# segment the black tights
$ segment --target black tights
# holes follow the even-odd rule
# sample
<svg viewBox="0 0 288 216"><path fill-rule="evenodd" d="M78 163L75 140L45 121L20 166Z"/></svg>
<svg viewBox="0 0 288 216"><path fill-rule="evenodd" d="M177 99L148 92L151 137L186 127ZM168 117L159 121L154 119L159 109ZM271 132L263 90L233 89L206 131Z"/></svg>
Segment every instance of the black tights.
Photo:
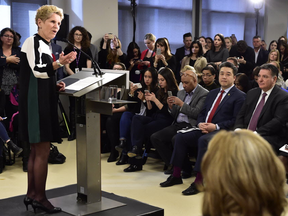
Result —
<svg viewBox="0 0 288 216"><path fill-rule="evenodd" d="M50 209L53 208L52 204L47 200L45 189L47 176L48 166L48 159L50 151L50 142L39 142L41 143L37 143L31 144L31 150L28 162L28 186L27 197L31 198L43 204L46 208Z"/></svg>

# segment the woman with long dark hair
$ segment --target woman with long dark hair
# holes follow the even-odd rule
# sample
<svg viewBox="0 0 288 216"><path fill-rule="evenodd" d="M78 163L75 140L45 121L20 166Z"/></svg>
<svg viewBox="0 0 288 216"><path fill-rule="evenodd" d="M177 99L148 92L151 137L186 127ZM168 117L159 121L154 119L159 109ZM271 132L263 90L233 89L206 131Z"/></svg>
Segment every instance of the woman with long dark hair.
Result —
<svg viewBox="0 0 288 216"><path fill-rule="evenodd" d="M128 46L127 50L126 67L129 71L129 79L131 82L138 83L140 80L140 70L138 70L138 66L141 61L140 57L141 55L140 48L137 43L133 42L131 42Z"/></svg>
<svg viewBox="0 0 288 216"><path fill-rule="evenodd" d="M168 126L172 123L173 119L168 110L167 98L169 94L176 96L178 91L178 86L174 74L170 68L166 67L162 68L158 71L158 77L159 89L156 95L152 92L145 92L145 99L147 103L147 109L153 114L150 116L140 116L138 115L133 117L131 125L131 139L132 149L128 152L128 156L136 160L132 160L130 166L123 171L125 172L133 172L138 170L142 170L142 160L137 160L141 154L142 145L145 143L146 146L148 146L150 141L150 136L154 133Z"/></svg>
<svg viewBox="0 0 288 216"><path fill-rule="evenodd" d="M139 88L132 83L130 87L129 97L128 100L137 102L137 104L128 104L129 111L124 112L121 117L120 122L120 134L119 141L120 141L118 146L116 146L116 150L122 153L120 160L115 165L119 165L127 163L128 156L127 155L128 148L131 146L131 126L132 120L135 115L150 116L153 114L151 110L147 109L147 103L145 99L145 90L155 94L157 94L158 88L158 75L156 69L152 68L148 68L143 74L141 81L142 88L138 89Z"/></svg>
<svg viewBox="0 0 288 216"><path fill-rule="evenodd" d="M201 43L197 40L198 41L193 41L190 47L190 54L182 59L181 67L181 71L185 65L189 65L195 68L197 75L200 79L201 82L201 70L207 65L207 61L205 57L203 57L203 52Z"/></svg>
<svg viewBox="0 0 288 216"><path fill-rule="evenodd" d="M175 56L171 54L171 51L168 39L166 38L158 38L155 44L154 53L155 51L154 61L152 64L154 67L155 68L158 70L163 67L169 67L174 73L177 80L178 75L181 76L178 74L176 74L176 60Z"/></svg>
<svg viewBox="0 0 288 216"><path fill-rule="evenodd" d="M226 48L224 36L221 34L216 34L214 37L214 46L212 46L212 48L207 54L206 58L208 63L212 62L216 64L218 66L223 62L225 62L229 56L229 52L227 48Z"/></svg>

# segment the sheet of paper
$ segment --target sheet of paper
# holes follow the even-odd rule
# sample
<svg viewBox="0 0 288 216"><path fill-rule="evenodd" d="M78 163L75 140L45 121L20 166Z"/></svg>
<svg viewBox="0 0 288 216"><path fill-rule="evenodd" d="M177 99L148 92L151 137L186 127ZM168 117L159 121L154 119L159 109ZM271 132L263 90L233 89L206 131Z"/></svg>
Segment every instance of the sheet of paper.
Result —
<svg viewBox="0 0 288 216"><path fill-rule="evenodd" d="M89 77L79 80L76 82L64 88L68 90L73 90L78 91L97 82L103 79L103 76L102 78L98 77Z"/></svg>

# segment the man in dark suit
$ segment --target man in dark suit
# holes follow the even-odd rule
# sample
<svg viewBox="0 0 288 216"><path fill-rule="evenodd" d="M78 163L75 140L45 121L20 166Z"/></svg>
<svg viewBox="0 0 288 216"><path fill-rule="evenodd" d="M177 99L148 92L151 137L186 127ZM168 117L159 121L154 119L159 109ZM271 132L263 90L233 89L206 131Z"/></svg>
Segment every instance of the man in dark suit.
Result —
<svg viewBox="0 0 288 216"><path fill-rule="evenodd" d="M252 130L256 132L269 142L272 146L276 153L278 153L280 147L284 145L287 141L287 131L286 124L288 121L288 116L286 112L288 109L288 93L284 91L275 84L277 80L278 74L278 69L274 65L268 64L263 64L260 68L258 79L259 88L255 88L251 90L247 93L247 97L236 119L235 128L244 128Z"/></svg>
<svg viewBox="0 0 288 216"><path fill-rule="evenodd" d="M175 57L176 59L177 64L176 67L176 71L174 71L175 74L179 74L180 73L181 63L182 59L186 56L190 54L190 47L192 43L192 35L189 31L189 33L185 33L183 36L183 40L184 46L176 49ZM176 77L176 78L180 83L180 77Z"/></svg>
<svg viewBox="0 0 288 216"><path fill-rule="evenodd" d="M232 46L230 51L229 53L230 57L237 57L239 66L238 69L238 73L244 73L249 77L250 77L252 73L255 66L255 55L252 47L249 47L245 41L243 40L241 40L237 42L237 45Z"/></svg>
<svg viewBox="0 0 288 216"><path fill-rule="evenodd" d="M62 49L61 46L58 45L53 42L51 42L52 52L55 57L56 61L57 60L59 59L59 55L62 53ZM65 76L65 74L63 68L65 67L61 67L57 69L57 80L63 79Z"/></svg>
<svg viewBox="0 0 288 216"><path fill-rule="evenodd" d="M169 166L173 150L172 141L177 133L177 131L186 128L190 128L197 124L197 118L204 104L205 99L208 93L208 91L198 84L197 79L196 71L189 70L180 74L184 89L178 92L177 96L172 96L168 97L167 101L169 108L170 112L174 119L173 124L153 134L150 138L153 145L165 163L168 168L166 173L173 171L171 166Z"/></svg>
<svg viewBox="0 0 288 216"><path fill-rule="evenodd" d="M195 181L190 186L190 187L182 192L185 195L191 195L196 194L199 192L196 187L196 184L202 184L202 176L200 170L202 159L206 151L209 142L214 135L222 129L226 129L227 130L232 129L235 123L236 117L245 99L245 94L236 88L234 85L235 76L237 72L237 68L230 62L225 62L220 65L219 78L220 88L210 91L207 96L202 110L197 119L198 126L195 130L185 133L179 133L176 135L174 149L171 160L171 162L174 166L173 174L164 182L159 185L163 187L168 187L177 184L182 184L181 171L183 164L189 148L198 146L198 154L194 170L198 172Z"/></svg>
<svg viewBox="0 0 288 216"><path fill-rule="evenodd" d="M255 56L255 66L261 66L261 65L266 63L268 60L268 51L267 51L262 48L261 47L261 37L259 36L254 36L253 39L253 44Z"/></svg>

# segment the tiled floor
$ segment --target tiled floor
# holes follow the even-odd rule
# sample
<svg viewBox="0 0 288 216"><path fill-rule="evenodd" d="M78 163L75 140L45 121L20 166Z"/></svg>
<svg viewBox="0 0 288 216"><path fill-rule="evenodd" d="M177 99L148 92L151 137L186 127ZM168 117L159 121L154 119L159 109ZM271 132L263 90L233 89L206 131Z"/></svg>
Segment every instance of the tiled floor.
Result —
<svg viewBox="0 0 288 216"><path fill-rule="evenodd" d="M161 188L158 183L165 181L168 176L163 174L163 162L155 159L149 158L142 171L131 173L124 173L123 170L128 165L117 166L113 163L107 163L108 154L102 154L102 191L111 192L121 196L128 197L152 205L163 208L165 211L165 216L180 216L184 215L197 216L201 216L201 205L202 195L201 193L193 196L184 196L180 193L189 186L194 179L193 178L185 179L183 185L178 185L168 188ZM57 145L59 151L67 157L65 163L60 165L55 165L49 164L49 170L47 182L47 189L60 187L76 183L76 141L69 142L64 139L64 141L61 145ZM27 173L22 172L22 163L20 158L17 158L17 162L12 166L7 166L0 176L0 199L20 195L26 193ZM24 204L23 206L23 212L25 209Z"/></svg>

